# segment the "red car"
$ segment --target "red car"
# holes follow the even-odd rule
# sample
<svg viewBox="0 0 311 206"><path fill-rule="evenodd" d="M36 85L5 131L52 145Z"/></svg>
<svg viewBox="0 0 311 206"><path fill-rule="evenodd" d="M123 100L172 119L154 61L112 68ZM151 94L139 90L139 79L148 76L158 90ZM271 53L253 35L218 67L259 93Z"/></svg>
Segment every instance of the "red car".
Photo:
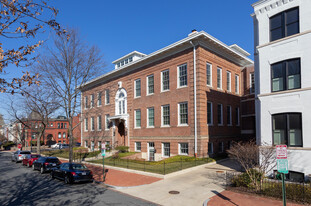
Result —
<svg viewBox="0 0 311 206"><path fill-rule="evenodd" d="M34 161L38 159L38 158L42 156L38 154L28 154L28 156L27 154L23 160L22 159L22 164L24 165L28 165L26 166L31 167Z"/></svg>

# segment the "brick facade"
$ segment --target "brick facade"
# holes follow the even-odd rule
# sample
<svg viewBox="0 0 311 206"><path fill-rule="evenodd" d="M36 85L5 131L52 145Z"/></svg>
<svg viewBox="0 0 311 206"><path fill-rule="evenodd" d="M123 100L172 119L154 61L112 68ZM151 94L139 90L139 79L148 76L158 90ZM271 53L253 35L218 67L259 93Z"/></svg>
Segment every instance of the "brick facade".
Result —
<svg viewBox="0 0 311 206"><path fill-rule="evenodd" d="M83 145L97 148L98 141L102 142L109 141L113 146L122 145L129 146L131 151L136 151L135 143L141 143L142 158L151 159L147 148L154 145L155 153L155 161L163 158L164 148L163 143L169 143L169 154L172 156L184 153L193 157L195 149L194 136L195 131L194 116L194 51L190 44L185 49L176 47L174 52L168 52L141 66L137 63L132 67L128 67L128 73L123 69L124 74L108 77L87 85L82 90L82 117L83 121L82 128ZM237 141L241 139L240 112L240 104L244 88L241 83L243 66L233 61L231 57L227 58L201 44L196 45L196 74L197 108L197 156L203 156L212 155L216 153L223 152L229 147L230 141ZM126 92L127 109L124 119L118 117L115 106L116 94L121 89ZM179 65L187 65L187 86L179 87ZM187 103L187 124L180 125L180 117L179 103ZM170 126L163 126L162 105L169 105L170 115ZM161 73L169 69L169 91L161 91L162 81ZM150 128L147 125L147 108L154 108L154 126ZM147 78L151 74L154 78L154 94L147 95ZM213 124L208 126L207 119L207 101L212 103ZM217 125L217 104L222 104L222 111L223 125ZM222 88L217 90L217 68L222 68ZM212 84L207 87L207 63L211 64ZM140 78L141 88L141 97L135 97L135 82ZM135 125L135 111L141 114L140 118L141 124L137 129ZM227 71L231 71L231 92L227 88ZM231 125L227 124L227 106L231 107ZM109 90L110 104L105 106L105 90ZM235 92L235 75L239 75L238 93ZM105 116L109 114L110 118L109 128L106 130ZM208 142L213 143L213 154L208 152ZM102 105L98 104L98 92L102 92ZM101 130L98 129L98 115L102 120ZM220 143L224 145L223 151L218 150ZM234 117L238 108L238 120ZM92 117L94 121L94 130L92 130ZM188 149L182 150L187 142ZM93 108L91 101L93 94L94 98ZM88 130L86 132L86 118ZM85 106L86 96L88 102Z"/></svg>

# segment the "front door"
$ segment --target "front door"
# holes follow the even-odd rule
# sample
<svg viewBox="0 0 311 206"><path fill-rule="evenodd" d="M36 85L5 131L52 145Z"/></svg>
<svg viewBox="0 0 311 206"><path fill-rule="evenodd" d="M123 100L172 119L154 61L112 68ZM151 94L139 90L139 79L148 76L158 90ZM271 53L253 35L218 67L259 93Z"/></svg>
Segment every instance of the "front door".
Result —
<svg viewBox="0 0 311 206"><path fill-rule="evenodd" d="M154 142L149 142L148 144L149 152L148 150L149 156L149 161L154 161L155 160L154 156L155 152Z"/></svg>

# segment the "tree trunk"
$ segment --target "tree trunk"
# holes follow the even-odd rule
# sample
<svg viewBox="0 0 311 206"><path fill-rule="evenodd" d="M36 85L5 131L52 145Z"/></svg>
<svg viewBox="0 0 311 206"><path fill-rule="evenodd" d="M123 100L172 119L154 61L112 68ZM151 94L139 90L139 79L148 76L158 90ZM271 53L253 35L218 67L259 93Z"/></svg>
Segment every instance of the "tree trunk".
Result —
<svg viewBox="0 0 311 206"><path fill-rule="evenodd" d="M73 145L74 147L73 142L74 144L73 139L73 133L72 129L73 131L72 127L73 129L72 124L72 117L69 117L69 163L72 163L73 161Z"/></svg>

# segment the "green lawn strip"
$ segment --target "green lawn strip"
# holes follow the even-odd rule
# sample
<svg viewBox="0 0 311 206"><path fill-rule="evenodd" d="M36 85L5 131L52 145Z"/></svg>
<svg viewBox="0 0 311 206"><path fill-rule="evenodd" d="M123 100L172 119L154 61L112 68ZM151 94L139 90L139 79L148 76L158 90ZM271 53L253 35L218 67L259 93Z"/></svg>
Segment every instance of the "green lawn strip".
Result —
<svg viewBox="0 0 311 206"><path fill-rule="evenodd" d="M64 149L66 150L55 150L44 152L41 153L45 155L48 156L53 156L61 158L69 158L69 153L68 149ZM101 151L87 152L81 152L78 150L74 150L74 157L75 159L84 158L88 158L97 156L100 152Z"/></svg>
<svg viewBox="0 0 311 206"><path fill-rule="evenodd" d="M115 158L111 157L105 158L105 164L112 166L113 166L132 169L161 174L167 174L178 171L184 169L211 162L215 161L214 159L210 158L198 158L183 156L175 156L165 160L164 164L164 160L160 161L149 161L135 160L125 159ZM89 162L95 163L102 164L102 159L100 160L90 160Z"/></svg>

